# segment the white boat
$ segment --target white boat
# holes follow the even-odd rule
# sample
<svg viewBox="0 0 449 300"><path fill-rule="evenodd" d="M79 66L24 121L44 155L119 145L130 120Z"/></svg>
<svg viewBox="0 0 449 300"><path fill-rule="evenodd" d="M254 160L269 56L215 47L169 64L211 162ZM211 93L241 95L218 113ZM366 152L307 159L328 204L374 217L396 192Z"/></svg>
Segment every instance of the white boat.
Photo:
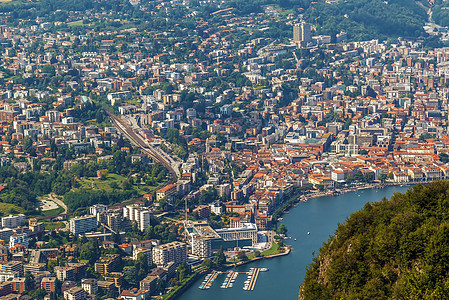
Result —
<svg viewBox="0 0 449 300"><path fill-rule="evenodd" d="M310 232L307 232L308 235L310 235Z"/></svg>

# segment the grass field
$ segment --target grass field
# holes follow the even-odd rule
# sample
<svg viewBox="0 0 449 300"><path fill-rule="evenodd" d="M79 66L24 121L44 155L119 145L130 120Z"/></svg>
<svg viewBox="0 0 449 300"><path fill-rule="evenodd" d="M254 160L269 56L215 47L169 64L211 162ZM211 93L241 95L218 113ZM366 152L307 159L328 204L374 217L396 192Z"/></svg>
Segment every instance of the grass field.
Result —
<svg viewBox="0 0 449 300"><path fill-rule="evenodd" d="M4 216L6 216L10 214L17 214L24 213L25 211L24 209L18 206L12 204L6 203L0 203L0 213Z"/></svg>
<svg viewBox="0 0 449 300"><path fill-rule="evenodd" d="M44 226L45 226L45 230L49 230L63 228L65 227L65 224L62 222L43 222Z"/></svg>
<svg viewBox="0 0 449 300"><path fill-rule="evenodd" d="M68 26L85 26L85 23L84 25L82 20L78 20L80 21L76 21L67 23ZM3 0L0 0L1 1Z"/></svg>
<svg viewBox="0 0 449 300"><path fill-rule="evenodd" d="M64 209L62 207L58 206L59 207L51 210L43 211L42 211L41 215L46 216L51 216L60 214L64 212Z"/></svg>
<svg viewBox="0 0 449 300"><path fill-rule="evenodd" d="M271 248L267 250L262 252L261 255L264 256L268 256L282 253L284 252L284 248L280 248L278 244L274 242Z"/></svg>
<svg viewBox="0 0 449 300"><path fill-rule="evenodd" d="M117 174L107 174L105 179L101 179L90 177L84 177L79 181L80 185L80 189L93 190L102 190L106 192L111 192L115 189L120 191L122 188L122 182L127 178ZM156 187L154 186L150 186L138 184L134 184L133 187L139 194L143 194L152 192Z"/></svg>

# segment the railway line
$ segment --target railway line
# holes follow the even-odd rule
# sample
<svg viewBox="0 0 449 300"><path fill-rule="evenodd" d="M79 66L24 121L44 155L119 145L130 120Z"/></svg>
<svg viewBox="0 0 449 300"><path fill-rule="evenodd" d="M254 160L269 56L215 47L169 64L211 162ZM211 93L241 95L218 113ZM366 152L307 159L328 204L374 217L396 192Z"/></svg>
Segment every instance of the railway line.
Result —
<svg viewBox="0 0 449 300"><path fill-rule="evenodd" d="M176 182L181 176L178 166L174 159L161 150L155 148L150 145L138 134L123 120L111 113L112 112L106 111L115 127L135 146L140 148L143 153L148 154L152 158L157 161L158 161L168 169L170 174L170 180L166 185Z"/></svg>

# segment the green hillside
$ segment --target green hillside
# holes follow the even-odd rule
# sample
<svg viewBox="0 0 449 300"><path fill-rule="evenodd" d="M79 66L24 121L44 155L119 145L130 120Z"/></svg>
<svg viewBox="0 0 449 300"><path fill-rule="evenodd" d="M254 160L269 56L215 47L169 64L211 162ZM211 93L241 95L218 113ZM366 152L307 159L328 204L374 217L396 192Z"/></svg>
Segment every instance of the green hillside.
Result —
<svg viewBox="0 0 449 300"><path fill-rule="evenodd" d="M309 267L299 293L299 299L446 299L449 294L448 274L449 270L449 181L440 181L425 186L419 185L410 189L404 194L396 194L389 200L384 199L374 204L366 204L364 209L351 215L347 221L339 226L334 235L321 248L320 253Z"/></svg>
<svg viewBox="0 0 449 300"><path fill-rule="evenodd" d="M377 38L400 37L417 37L424 34L423 27L427 17L425 8L415 1L407 0L391 0L387 1L375 0L353 0L339 1L334 4L329 4L322 0L310 5L312 6L306 10L305 15L306 20L317 27L317 33L323 34L334 35L342 31L346 31L351 39L362 40Z"/></svg>

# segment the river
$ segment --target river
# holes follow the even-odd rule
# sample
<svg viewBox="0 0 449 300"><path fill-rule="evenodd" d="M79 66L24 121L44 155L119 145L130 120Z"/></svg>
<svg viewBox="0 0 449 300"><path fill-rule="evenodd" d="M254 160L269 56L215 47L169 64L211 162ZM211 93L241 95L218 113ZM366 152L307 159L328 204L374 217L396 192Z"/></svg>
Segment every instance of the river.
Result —
<svg viewBox="0 0 449 300"><path fill-rule="evenodd" d="M290 254L286 256L259 261L237 268L233 271L246 272L252 267L264 267L269 268L269 272L260 272L254 290L249 292L242 289L246 278L246 274L239 274L233 288L221 289L220 286L225 277L224 273L219 275L210 289L206 290L197 289L203 279L203 277L191 286L179 299L186 300L221 300L230 299L234 300L297 299L300 285L304 279L307 266L312 262L313 252L318 253L321 246L335 231L339 223L343 223L351 213L361 209L366 203L378 201L385 197L389 198L396 192L405 192L407 187L392 186L381 189L366 190L344 194L339 196L327 196L308 200L300 203L283 216L283 223L288 227L288 236L293 238L284 242L293 246Z"/></svg>

